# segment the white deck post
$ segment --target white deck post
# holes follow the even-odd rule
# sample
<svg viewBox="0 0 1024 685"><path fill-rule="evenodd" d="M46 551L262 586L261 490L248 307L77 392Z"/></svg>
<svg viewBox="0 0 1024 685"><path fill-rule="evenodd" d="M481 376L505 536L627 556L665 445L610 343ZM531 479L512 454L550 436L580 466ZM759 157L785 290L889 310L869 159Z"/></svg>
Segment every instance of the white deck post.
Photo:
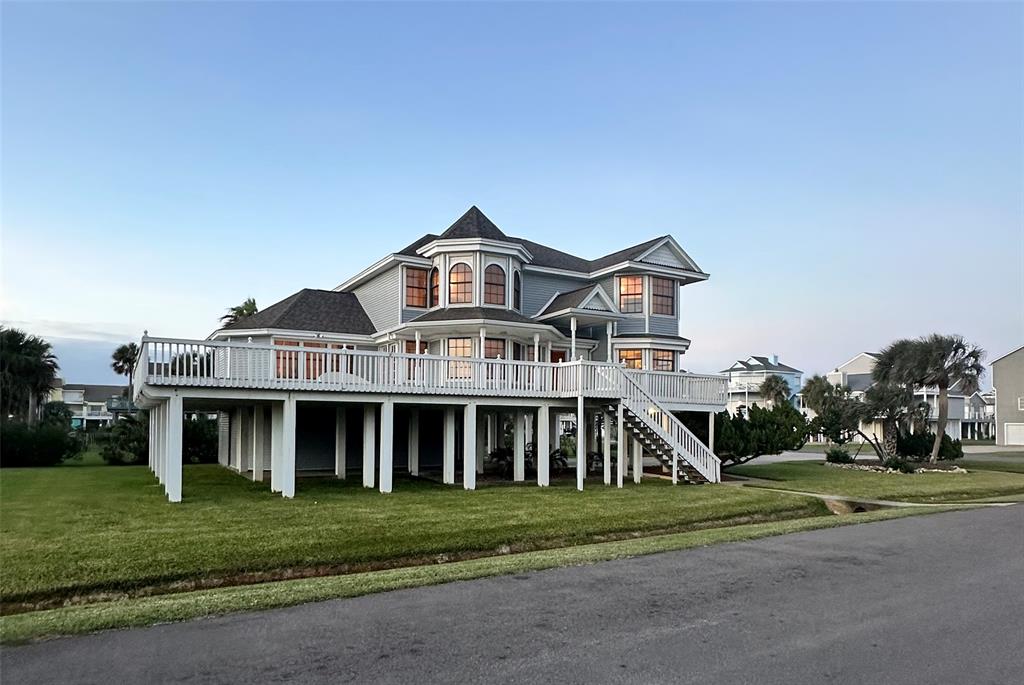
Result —
<svg viewBox="0 0 1024 685"><path fill-rule="evenodd" d="M616 471L617 487L622 488L624 484L624 478L626 466L627 445L627 441L625 433L624 410L621 400L617 408L617 458Z"/></svg>
<svg viewBox="0 0 1024 685"><path fill-rule="evenodd" d="M443 468L442 479L444 484L454 484L455 480L455 411L454 407L449 406L444 409L444 425Z"/></svg>
<svg viewBox="0 0 1024 685"><path fill-rule="evenodd" d="M612 421L611 414L607 412L602 412L602 441L603 463L603 481L605 485L611 485L611 427Z"/></svg>
<svg viewBox="0 0 1024 685"><path fill-rule="evenodd" d="M373 488L375 483L375 474L376 428L375 405L367 403L364 407L363 434L363 458L362 471L363 486L367 488Z"/></svg>
<svg viewBox="0 0 1024 685"><path fill-rule="evenodd" d="M549 452L556 449L560 449L561 445L560 438L560 414L556 412L549 420L549 443L550 447Z"/></svg>
<svg viewBox="0 0 1024 685"><path fill-rule="evenodd" d="M336 407L335 420L335 477L339 479L346 479L347 475L347 424L346 405L343 404Z"/></svg>
<svg viewBox="0 0 1024 685"><path fill-rule="evenodd" d="M514 422L513 427L514 448L513 477L514 482L521 482L525 480L525 412L518 408L513 415Z"/></svg>
<svg viewBox="0 0 1024 685"><path fill-rule="evenodd" d="M537 481L538 486L548 486L550 481L550 433L549 429L550 417L550 409L542 404L537 411L537 441L536 445Z"/></svg>
<svg viewBox="0 0 1024 685"><path fill-rule="evenodd" d="M408 469L411 476L419 476L419 409L411 407L410 411L408 427Z"/></svg>
<svg viewBox="0 0 1024 685"><path fill-rule="evenodd" d="M606 324L606 334L607 344L606 359L608 362L612 362L612 346L613 328L613 324L610 320Z"/></svg>
<svg viewBox="0 0 1024 685"><path fill-rule="evenodd" d="M475 490L476 484L477 454L477 404L469 403L464 407L463 422L463 470L464 490Z"/></svg>
<svg viewBox="0 0 1024 685"><path fill-rule="evenodd" d="M570 350L570 360L576 360L576 340L577 320L575 316L570 318L571 343ZM578 424L580 423L578 419Z"/></svg>
<svg viewBox="0 0 1024 685"><path fill-rule="evenodd" d="M533 362L540 362L540 342L539 344L540 337L539 333L535 333L533 337L534 347L534 357Z"/></svg>
<svg viewBox="0 0 1024 685"><path fill-rule="evenodd" d="M160 484L164 484L164 473L163 469L164 453L166 449L165 438L166 432L164 423L165 409L165 405L161 404L154 407L154 413L156 418L155 433L154 439L156 444L154 472Z"/></svg>
<svg viewBox="0 0 1024 685"><path fill-rule="evenodd" d="M281 463L281 477L280 481L282 496L288 498L293 498L295 494L296 468L296 418L297 408L295 399L289 397L283 401L282 412L282 440Z"/></svg>
<svg viewBox="0 0 1024 685"><path fill-rule="evenodd" d="M181 396L174 392L167 403L167 415L166 466L165 489L170 502L180 502L182 498L182 455L183 405Z"/></svg>
<svg viewBox="0 0 1024 685"><path fill-rule="evenodd" d="M714 453L715 427L715 412L709 410L708 415L708 438L707 445L710 452Z"/></svg>
<svg viewBox="0 0 1024 685"><path fill-rule="evenodd" d="M394 401L386 400L381 404L380 439L380 492L384 494L391 493L393 486L393 447L394 425Z"/></svg>
<svg viewBox="0 0 1024 685"><path fill-rule="evenodd" d="M486 427L487 423L486 419L478 409L477 413L476 444L476 462L475 467L478 475L483 474L484 470L484 463L487 452L486 443L487 432Z"/></svg>
<svg viewBox="0 0 1024 685"><path fill-rule="evenodd" d="M635 484L640 484L643 470L643 452L642 445L639 440L633 439L633 479Z"/></svg>
<svg viewBox="0 0 1024 685"><path fill-rule="evenodd" d="M252 481L259 482L263 481L265 468L264 459L266 434L265 417L265 408L261 405L254 406L253 423L253 448L252 471Z"/></svg>
<svg viewBox="0 0 1024 685"><path fill-rule="evenodd" d="M282 472L282 453L284 449L284 441L283 402L275 402L271 409L271 492L281 492Z"/></svg>
<svg viewBox="0 0 1024 685"><path fill-rule="evenodd" d="M584 487L584 481L586 472L587 452L587 444L586 427L584 424L584 398L582 394L578 396L577 409L577 437L576 460L577 490L582 491Z"/></svg>
<svg viewBox="0 0 1024 685"><path fill-rule="evenodd" d="M148 455L147 464L151 472L155 472L155 451L156 447L155 436L155 428L154 428L156 420L155 412L151 410L147 412L149 429L148 436Z"/></svg>
<svg viewBox="0 0 1024 685"><path fill-rule="evenodd" d="M242 427L242 416L244 409L240 407L236 407L232 410L231 417L231 443L229 460L233 456L233 463L230 464L235 470L242 473L244 464L242 438L243 434Z"/></svg>

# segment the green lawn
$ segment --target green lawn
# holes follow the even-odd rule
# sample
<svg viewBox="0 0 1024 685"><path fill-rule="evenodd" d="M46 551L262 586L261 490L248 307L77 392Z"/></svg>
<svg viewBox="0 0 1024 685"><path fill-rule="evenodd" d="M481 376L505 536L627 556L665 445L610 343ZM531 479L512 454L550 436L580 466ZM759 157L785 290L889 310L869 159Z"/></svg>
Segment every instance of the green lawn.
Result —
<svg viewBox="0 0 1024 685"><path fill-rule="evenodd" d="M430 483L398 480L389 496L331 479L300 480L294 501L270 494L267 485L256 484L217 466L186 466L183 504L167 504L159 485L145 467L84 467L0 471L0 602L34 602L107 591L128 591L180 581L202 581L252 573L323 567L323 572L359 571L392 563L431 562L464 556L554 547L653 533L824 514L824 506L816 500L731 486L673 486L659 480L620 490L593 484L582 495L566 484L549 488L494 486L471 492ZM192 589L187 582L170 589Z"/></svg>
<svg viewBox="0 0 1024 685"><path fill-rule="evenodd" d="M922 474L885 474L825 467L821 462L784 462L776 464L756 465L752 464L730 469L730 473L775 481L773 486L792 490L857 497L915 502L956 502L982 498L1024 494L1024 474L989 471L979 471L963 474L930 473Z"/></svg>
<svg viewBox="0 0 1024 685"><path fill-rule="evenodd" d="M984 460L974 460L966 459L958 461L957 464L968 470L977 470L994 471L1024 474L1024 459L1019 458L1015 460L1008 459L1004 461ZM1019 453L1018 456L1024 456Z"/></svg>

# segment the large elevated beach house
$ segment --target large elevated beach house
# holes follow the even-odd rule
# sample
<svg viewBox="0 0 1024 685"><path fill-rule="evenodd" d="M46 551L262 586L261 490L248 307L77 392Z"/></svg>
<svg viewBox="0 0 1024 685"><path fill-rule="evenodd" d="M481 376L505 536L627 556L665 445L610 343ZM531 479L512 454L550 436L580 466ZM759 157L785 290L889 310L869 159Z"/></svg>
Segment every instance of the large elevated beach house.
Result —
<svg viewBox="0 0 1024 685"><path fill-rule="evenodd" d="M361 478L364 485L391 492L395 471L416 475L437 474L443 482L474 489L486 455L502 445L502 427L512 424L511 478L523 482L529 469L540 486L549 484L552 451L559 447L559 415L576 415L576 486L582 490L590 466L609 485L630 475L639 483L645 460L658 465L675 482L718 482L720 475L712 439L701 441L679 420L680 412L705 412L709 420L727 404L726 378L683 373L680 360L691 342L679 334L679 287L709 278L671 236L664 236L591 260L504 233L474 206L442 233L426 235L330 290L304 289L201 341L143 336L133 392L137 405L150 410L150 464L172 502L182 498L182 424L185 411L220 412L220 463L262 481L269 470L271 490L293 497L297 472Z"/></svg>

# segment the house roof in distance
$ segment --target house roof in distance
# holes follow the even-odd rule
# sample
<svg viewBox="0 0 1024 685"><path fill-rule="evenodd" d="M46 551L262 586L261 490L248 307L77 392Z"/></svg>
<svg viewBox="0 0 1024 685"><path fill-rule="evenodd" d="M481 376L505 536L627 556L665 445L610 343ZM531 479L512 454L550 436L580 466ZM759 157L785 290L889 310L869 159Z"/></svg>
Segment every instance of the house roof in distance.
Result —
<svg viewBox="0 0 1024 685"><path fill-rule="evenodd" d="M350 292L312 289L303 289L298 292L234 324L223 327L221 331L263 329L302 330L363 335L369 335L377 332L354 294Z"/></svg>
<svg viewBox="0 0 1024 685"><path fill-rule="evenodd" d="M720 372L727 373L734 371L771 372L796 373L802 373L802 371L781 363L773 362L769 357L759 356L750 356L747 360L739 360L731 367ZM736 368L737 363L741 368Z"/></svg>
<svg viewBox="0 0 1024 685"><path fill-rule="evenodd" d="M83 391L83 397L85 402L104 402L112 397L118 396L122 396L126 389L126 385L79 384L64 384L63 391Z"/></svg>

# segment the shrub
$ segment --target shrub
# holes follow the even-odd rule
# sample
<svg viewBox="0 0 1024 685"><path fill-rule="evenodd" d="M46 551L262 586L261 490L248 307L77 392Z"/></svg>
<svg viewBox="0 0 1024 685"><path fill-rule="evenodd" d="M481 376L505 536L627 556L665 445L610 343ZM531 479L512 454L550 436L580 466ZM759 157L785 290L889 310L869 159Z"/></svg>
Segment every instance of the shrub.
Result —
<svg viewBox="0 0 1024 685"><path fill-rule="evenodd" d="M73 414L68 405L63 402L57 401L45 403L42 408L40 422L45 424L58 426L67 430L71 429Z"/></svg>
<svg viewBox="0 0 1024 685"><path fill-rule="evenodd" d="M843 464L847 464L854 463L854 459L847 450L839 447L835 447L827 450L825 454L826 461L830 463Z"/></svg>
<svg viewBox="0 0 1024 685"><path fill-rule="evenodd" d="M902 457L892 457L884 461L883 464L886 468L894 469L902 473L913 473L916 467L915 464Z"/></svg>
<svg viewBox="0 0 1024 685"><path fill-rule="evenodd" d="M17 422L2 422L0 426L0 467L32 467L53 466L78 455L84 448L84 443L76 433L56 424L48 423L33 426Z"/></svg>
<svg viewBox="0 0 1024 685"><path fill-rule="evenodd" d="M200 415L193 420L186 419L183 423L183 463L218 463L218 423L216 418L211 419Z"/></svg>
<svg viewBox="0 0 1024 685"><path fill-rule="evenodd" d="M135 416L127 415L116 421L110 426L98 432L95 438L100 447L100 455L108 465L144 465L148 463L148 418L144 411Z"/></svg>
<svg viewBox="0 0 1024 685"><path fill-rule="evenodd" d="M901 432L897 438L897 454L909 460L918 462L926 460L930 457L935 438L935 434L929 431L924 431L919 433L909 434ZM939 460L955 460L963 457L962 441L951 439L948 434L943 434L938 456Z"/></svg>

